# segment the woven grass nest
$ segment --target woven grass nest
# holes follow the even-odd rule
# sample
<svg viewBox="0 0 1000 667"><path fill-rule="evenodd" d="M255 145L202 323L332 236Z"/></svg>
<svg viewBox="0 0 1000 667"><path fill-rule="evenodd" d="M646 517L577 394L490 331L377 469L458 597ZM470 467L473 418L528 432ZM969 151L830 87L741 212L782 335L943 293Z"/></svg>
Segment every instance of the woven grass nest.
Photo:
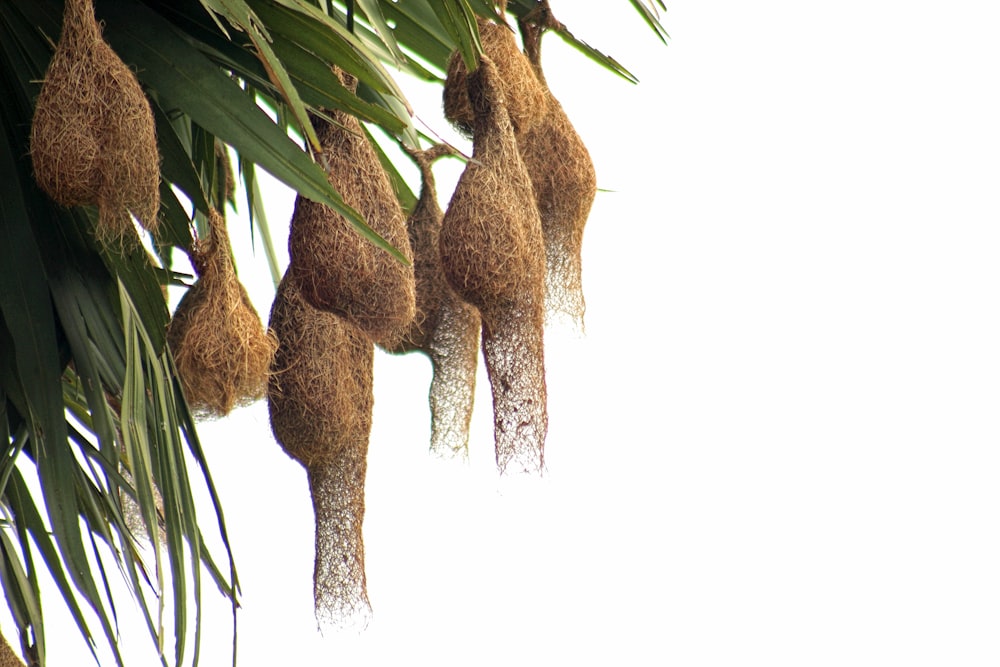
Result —
<svg viewBox="0 0 1000 667"><path fill-rule="evenodd" d="M413 151L409 153L419 167L422 181L419 199L407 222L410 243L413 251L416 286L416 314L410 326L400 333L400 340L385 349L395 353L419 351L430 357L433 373L429 393L431 416L431 452L446 457L468 454L469 426L472 414L479 349L480 327L479 314L474 306L464 301L448 284L441 261L439 249L439 238L443 214L437 200L434 177L431 166L436 159L453 151L440 143L424 151Z"/></svg>
<svg viewBox="0 0 1000 667"><path fill-rule="evenodd" d="M268 386L268 403L272 433L285 451L306 468L315 515L314 599L316 615L321 627L354 628L366 626L370 613L365 577L362 526L365 508L364 495L367 453L373 403L372 382L374 347L365 334L339 316L311 307L287 272L278 288L270 316L270 326L280 340Z"/></svg>
<svg viewBox="0 0 1000 667"><path fill-rule="evenodd" d="M218 212L212 211L209 217L209 237L206 242L199 241L190 255L199 278L179 302L167 330L167 338L188 403L199 417L224 417L235 407L248 404L264 398L269 370L277 345L274 335L265 331L245 289L236 276L224 219Z"/></svg>
<svg viewBox="0 0 1000 667"><path fill-rule="evenodd" d="M0 635L0 667L25 667L25 663L20 658L11 645L9 644L4 636Z"/></svg>
<svg viewBox="0 0 1000 667"><path fill-rule="evenodd" d="M96 237L107 243L119 243L134 237L131 212L147 230L154 231L158 225L160 164L152 111L136 77L103 39L95 17L91 0L66 0L62 33L44 79L34 112L30 137L30 151L35 177L41 188L58 203L66 206L93 205L100 209Z"/></svg>
<svg viewBox="0 0 1000 667"><path fill-rule="evenodd" d="M338 314L365 332L376 342L386 341L412 320L415 310L414 270L359 235L343 216L326 206L300 196L296 200L289 239L291 276L304 296L314 307ZM412 260L404 215L391 184L357 118L341 111L329 110L330 122L314 116L314 124L323 149L322 158L328 168L329 181L348 204L361 214L373 230ZM350 90L356 88L356 80L338 70L338 74Z"/></svg>
<svg viewBox="0 0 1000 667"><path fill-rule="evenodd" d="M540 472L544 467L543 451L547 428L546 394L543 345L545 253L539 215L534 199L530 177L519 154L499 68L485 55L476 70L466 78L473 113L473 155L460 178L443 219L439 240L441 259L448 282L457 293L480 310L482 325L482 347L493 394L495 444L498 469L503 472Z"/></svg>
<svg viewBox="0 0 1000 667"><path fill-rule="evenodd" d="M563 108L548 87L541 65L541 37L547 29L561 27L551 14L547 0L542 0L519 24L525 52L546 95L545 111L538 121L517 137L520 152L531 179L537 206L541 217L547 264L546 279L546 310L551 317L566 319L575 328L582 332L584 323L585 302L582 284L581 254L584 228L596 194L596 174L590 155Z"/></svg>
<svg viewBox="0 0 1000 667"><path fill-rule="evenodd" d="M508 25L498 23L476 16L483 51L498 69L510 119L515 133L519 133L534 125L543 114L546 101L545 90L538 80L530 63L518 47L514 33ZM474 112L469 101L466 66L460 54L456 51L449 60L443 94L444 115L461 132L467 136L473 136ZM507 2L500 2L499 11L504 11Z"/></svg>
<svg viewBox="0 0 1000 667"><path fill-rule="evenodd" d="M371 427L373 346L363 333L339 316L311 307L287 273L279 285L272 307L269 323L279 342L268 384L268 398L272 429L276 438L287 453L306 467L333 462L339 458L343 448L367 439Z"/></svg>

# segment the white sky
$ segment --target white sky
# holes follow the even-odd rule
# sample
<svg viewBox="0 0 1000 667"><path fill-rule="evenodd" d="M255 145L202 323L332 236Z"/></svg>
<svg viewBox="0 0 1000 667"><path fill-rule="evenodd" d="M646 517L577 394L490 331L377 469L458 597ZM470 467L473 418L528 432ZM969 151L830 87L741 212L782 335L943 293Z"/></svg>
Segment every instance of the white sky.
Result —
<svg viewBox="0 0 1000 667"><path fill-rule="evenodd" d="M676 2L664 18L671 45L662 47L626 4L550 0L555 14L579 37L614 56L641 79L635 87L599 69L550 35L543 50L548 80L593 154L601 188L586 230L584 253L588 335L578 340L554 330L548 340L550 414L549 475L541 481L498 486L493 466L489 383L481 372L469 465L441 462L427 455L429 363L419 356L377 358L365 529L372 622L363 635L319 640L312 617L312 514L303 471L274 444L263 403L200 429L229 523L243 588L239 636L240 665L518 664L737 665L995 665L1000 659L1000 483L1000 343L998 242L1000 238L1000 103L996 94L1000 8L988 2ZM226 665L231 627L226 606L208 591L203 665ZM265 319L273 294L262 257L241 263L241 275ZM412 90L417 115L444 133L438 90ZM279 239L290 214L292 197L276 191L268 211ZM82 664L68 636L52 645L52 665ZM250 258L244 226L229 216L238 256ZM445 203L452 166L437 169ZM149 656L140 634L126 646Z"/></svg>

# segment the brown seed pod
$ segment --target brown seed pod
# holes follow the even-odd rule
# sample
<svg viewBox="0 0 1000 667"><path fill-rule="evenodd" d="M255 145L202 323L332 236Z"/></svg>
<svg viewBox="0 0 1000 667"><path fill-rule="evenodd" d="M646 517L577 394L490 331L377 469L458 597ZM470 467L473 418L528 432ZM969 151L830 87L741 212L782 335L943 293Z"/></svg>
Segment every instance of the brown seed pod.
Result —
<svg viewBox="0 0 1000 667"><path fill-rule="evenodd" d="M548 316L564 318L581 333L584 324L585 302L583 291L581 254L584 228L597 190L594 166L589 153L561 105L552 94L542 71L540 49L542 35L547 28L560 25L552 17L547 0L543 0L532 12L519 22L525 51L546 94L546 111L537 123L518 136L518 146L532 181L536 202L540 213L547 260L546 285L546 308Z"/></svg>
<svg viewBox="0 0 1000 667"><path fill-rule="evenodd" d="M357 326L378 342L409 323L415 312L414 267L404 265L387 252L361 237L342 215L323 205L299 195L293 212L289 242L291 276L304 296L314 307L338 314ZM373 230L411 260L404 215L387 176L357 118L341 111L331 110L332 123L315 117L316 131L323 148L322 158L327 164L329 181L340 193L345 201L361 214ZM341 73L349 88L356 86L356 81Z"/></svg>
<svg viewBox="0 0 1000 667"><path fill-rule="evenodd" d="M515 468L533 472L543 470L543 449L547 428L546 394L543 345L545 256L539 214L534 202L530 179L519 154L498 71L488 57L482 57L480 66L468 77L469 95L475 114L473 156L460 177L443 220L439 241L442 264L449 283L461 296L479 309L482 321L482 346L493 393L495 442L498 467L503 472Z"/></svg>
<svg viewBox="0 0 1000 667"><path fill-rule="evenodd" d="M300 293L287 273L280 284L271 310L270 325L280 340L268 386L268 402L272 433L285 451L307 468L315 515L315 545L314 592L317 618L322 625L353 626L366 623L370 612L366 589L362 532L366 460L373 404L372 383L374 348L363 332L336 315L313 308Z"/></svg>
<svg viewBox="0 0 1000 667"><path fill-rule="evenodd" d="M95 18L91 0L66 0L62 33L39 94L31 127L30 150L36 180L44 191L61 205L97 205L100 213L96 234L104 242L121 242L132 237L131 212L147 230L154 231L158 225L160 162L151 108L135 76L103 39Z"/></svg>
<svg viewBox="0 0 1000 667"><path fill-rule="evenodd" d="M513 32L507 24L499 24L477 16L477 23L484 53L495 65L499 72L511 122L516 134L534 125L543 113L546 100L545 93L525 55L519 49ZM466 67L460 54L456 51L449 60L443 92L444 115L461 132L467 136L472 136L474 120L474 114L469 102Z"/></svg>
<svg viewBox="0 0 1000 667"><path fill-rule="evenodd" d="M449 148L440 144L424 151L410 153L420 168L422 184L419 200L407 222L410 242L414 256L416 288L416 315L411 325L401 332L399 341L385 346L388 351L397 353L420 351L428 355L432 363L433 371L429 394L431 414L431 451L441 456L467 455L469 428L472 413L479 348L480 326L479 314L472 305L462 300L448 284L441 262L438 243L443 213L437 201L435 183L431 165L436 158L451 152Z"/></svg>
<svg viewBox="0 0 1000 667"><path fill-rule="evenodd" d="M178 304L167 330L167 338L188 403L199 417L222 417L235 407L249 404L264 397L269 369L278 343L273 335L265 331L244 287L238 280L232 263L230 246L223 216L213 210L209 218L210 235L207 243L198 243L192 252L192 261L199 277Z"/></svg>

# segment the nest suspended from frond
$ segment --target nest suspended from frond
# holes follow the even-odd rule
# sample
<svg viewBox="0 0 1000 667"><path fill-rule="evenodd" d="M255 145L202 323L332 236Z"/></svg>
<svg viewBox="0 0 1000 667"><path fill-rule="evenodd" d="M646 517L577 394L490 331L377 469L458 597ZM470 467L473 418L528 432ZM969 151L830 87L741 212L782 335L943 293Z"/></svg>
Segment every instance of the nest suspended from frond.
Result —
<svg viewBox="0 0 1000 667"><path fill-rule="evenodd" d="M190 256L199 278L179 302L167 330L167 340L174 358L187 402L199 417L220 417L229 414L234 407L246 405L261 399L265 393L268 374L277 345L274 335L265 331L244 287L238 280L232 261L230 244L222 215L213 210L209 217L209 239L197 242Z"/></svg>
<svg viewBox="0 0 1000 667"><path fill-rule="evenodd" d="M410 323L415 311L414 267L404 265L387 252L360 236L341 214L324 205L298 196L292 218L289 245L291 275L302 294L314 307L338 314L357 326L377 342L382 342ZM329 181L375 232L411 259L404 214L389 180L357 117L331 109L332 123L314 116L314 124L323 149L322 160L327 164ZM338 71L350 89L356 86L356 80Z"/></svg>
<svg viewBox="0 0 1000 667"><path fill-rule="evenodd" d="M36 105L31 127L30 150L35 177L41 188L58 203L66 206L93 205L100 209L96 234L104 243L120 243L133 237L132 213L147 230L154 231L158 225L160 164L152 111L136 77L103 39L90 0L67 0L64 11L62 33L44 80Z"/></svg>
<svg viewBox="0 0 1000 667"><path fill-rule="evenodd" d="M311 307L287 272L278 288L270 316L270 325L280 342L268 384L268 405L273 435L285 451L307 469L315 516L315 542L314 595L317 619L323 627L357 627L365 625L371 612L366 590L362 529L366 462L373 404L372 382L374 347L366 335L337 315Z"/></svg>
<svg viewBox="0 0 1000 667"><path fill-rule="evenodd" d="M279 285L272 307L269 324L279 342L268 384L268 397L272 429L276 438L288 454L307 467L337 460L342 448L362 438L366 440L371 427L373 346L363 333L338 316L312 307L287 273Z"/></svg>
<svg viewBox="0 0 1000 667"><path fill-rule="evenodd" d="M584 229L597 190L594 166L589 153L561 105L551 93L542 70L540 49L542 35L547 28L559 25L551 15L547 0L543 1L519 23L525 51L547 96L546 111L536 124L517 136L519 149L532 181L535 197L541 218L546 251L546 309L549 316L564 318L579 331L583 331L585 307L582 279L581 255Z"/></svg>
<svg viewBox="0 0 1000 667"><path fill-rule="evenodd" d="M440 144L425 151L416 151L409 153L420 168L422 183L419 199L407 222L410 242L413 251L416 286L416 315L410 326L400 333L400 339L384 347L392 352L420 351L428 355L432 363L433 373L429 394L431 414L431 451L441 456L467 455L470 423L473 407L480 334L479 314L472 305L462 300L448 284L442 265L438 244L443 214L437 200L435 183L431 165L438 157L452 152L445 146Z"/></svg>
<svg viewBox="0 0 1000 667"><path fill-rule="evenodd" d="M540 472L543 468L543 451L547 428L546 394L543 347L545 254L539 218L528 173L518 151L498 68L484 55L479 66L468 78L469 96L475 116L473 127L473 159L468 163L456 187L443 220L439 243L444 272L452 288L480 310L482 322L482 346L493 393L495 442L498 467L501 472Z"/></svg>
<svg viewBox="0 0 1000 667"><path fill-rule="evenodd" d="M499 24L477 16L477 21L483 52L493 62L499 73L510 121L516 134L524 131L534 125L543 114L546 101L545 90L538 80L530 63L518 47L513 31L507 24ZM474 112L470 104L467 81L468 73L460 53L456 51L450 56L443 93L444 116L461 132L467 136L473 136Z"/></svg>

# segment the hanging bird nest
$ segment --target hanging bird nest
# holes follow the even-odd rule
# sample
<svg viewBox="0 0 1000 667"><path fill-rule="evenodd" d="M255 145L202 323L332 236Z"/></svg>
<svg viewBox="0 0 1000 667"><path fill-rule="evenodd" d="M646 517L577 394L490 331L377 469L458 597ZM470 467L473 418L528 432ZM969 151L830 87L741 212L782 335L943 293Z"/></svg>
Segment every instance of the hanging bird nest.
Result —
<svg viewBox="0 0 1000 667"><path fill-rule="evenodd" d="M272 308L269 325L279 340L268 384L268 396L272 428L276 438L288 454L307 467L336 460L342 447L363 435L366 441L371 426L373 346L361 332L340 317L312 307L299 292L294 282L287 273L279 285Z"/></svg>
<svg viewBox="0 0 1000 667"><path fill-rule="evenodd" d="M491 60L499 71L508 112L515 133L519 133L534 125L543 114L546 101L545 90L539 82L530 64L518 47L513 31L506 23L499 24L477 16L477 24L484 54ZM444 116L460 131L467 136L473 135L474 113L469 101L466 67L460 53L456 51L449 59L443 93ZM501 13L505 10L506 2L501 2L499 8Z"/></svg>
<svg viewBox="0 0 1000 667"><path fill-rule="evenodd" d="M228 414L234 407L246 405L264 397L269 369L278 343L273 335L265 331L245 289L236 277L224 217L213 210L209 218L209 237L207 242L198 242L190 255L199 278L178 304L167 330L167 338L188 404L200 417L220 417Z"/></svg>
<svg viewBox="0 0 1000 667"><path fill-rule="evenodd" d="M480 330L479 315L474 306L462 300L448 284L441 261L438 243L443 214L437 200L435 183L431 165L440 156L453 153L447 146L440 144L424 151L413 151L409 153L420 169L422 183L419 199L407 222L410 242L413 251L416 287L416 315L411 325L400 333L400 339L385 346L388 351L398 353L417 351L427 354L432 363L433 371L429 394L431 414L431 452L443 456L467 455L469 428L472 413L478 357Z"/></svg>
<svg viewBox="0 0 1000 667"><path fill-rule="evenodd" d="M596 175L590 155L561 105L551 93L542 70L540 49L542 35L548 29L563 27L552 15L547 0L543 0L519 22L525 53L547 95L546 110L537 123L518 136L518 147L532 181L535 198L541 218L546 251L546 310L550 318L563 318L579 331L583 332L585 305L582 283L582 268L581 255L584 229L596 192Z"/></svg>
<svg viewBox="0 0 1000 667"><path fill-rule="evenodd" d="M291 274L302 294L314 307L338 314L357 326L378 343L412 321L415 309L414 267L405 265L358 234L341 214L323 205L299 195L294 208L289 239ZM314 116L314 124L323 149L322 160L327 164L329 181L347 203L360 213L375 232L411 259L404 215L394 191L374 149L356 117L344 112L330 109L331 122ZM338 71L346 86L352 90L356 87L356 79Z"/></svg>
<svg viewBox="0 0 1000 667"><path fill-rule="evenodd" d="M543 348L545 255L539 215L534 200L530 179L517 148L498 68L484 55L479 66L468 78L469 97L476 117L473 126L473 154L456 187L442 223L439 242L442 264L451 288L481 311L483 351L493 393L495 442L498 467L502 472L517 469L539 473L543 467L543 449L547 428L546 395Z"/></svg>
<svg viewBox="0 0 1000 667"><path fill-rule="evenodd" d="M30 137L30 150L35 177L41 188L58 203L66 206L93 205L100 209L96 235L105 243L120 243L133 237L132 214L147 230L154 231L158 225L160 164L152 111L136 77L103 39L95 17L91 0L67 0L64 11L62 34L44 79L34 112Z"/></svg>
<svg viewBox="0 0 1000 667"><path fill-rule="evenodd" d="M271 310L270 325L280 340L268 386L268 403L272 433L285 451L307 469L315 516L315 548L314 591L317 618L323 626L355 626L366 623L370 610L366 591L362 531L366 460L373 404L372 382L374 347L364 334L337 315L313 308L298 291L295 283L287 273L280 284Z"/></svg>

